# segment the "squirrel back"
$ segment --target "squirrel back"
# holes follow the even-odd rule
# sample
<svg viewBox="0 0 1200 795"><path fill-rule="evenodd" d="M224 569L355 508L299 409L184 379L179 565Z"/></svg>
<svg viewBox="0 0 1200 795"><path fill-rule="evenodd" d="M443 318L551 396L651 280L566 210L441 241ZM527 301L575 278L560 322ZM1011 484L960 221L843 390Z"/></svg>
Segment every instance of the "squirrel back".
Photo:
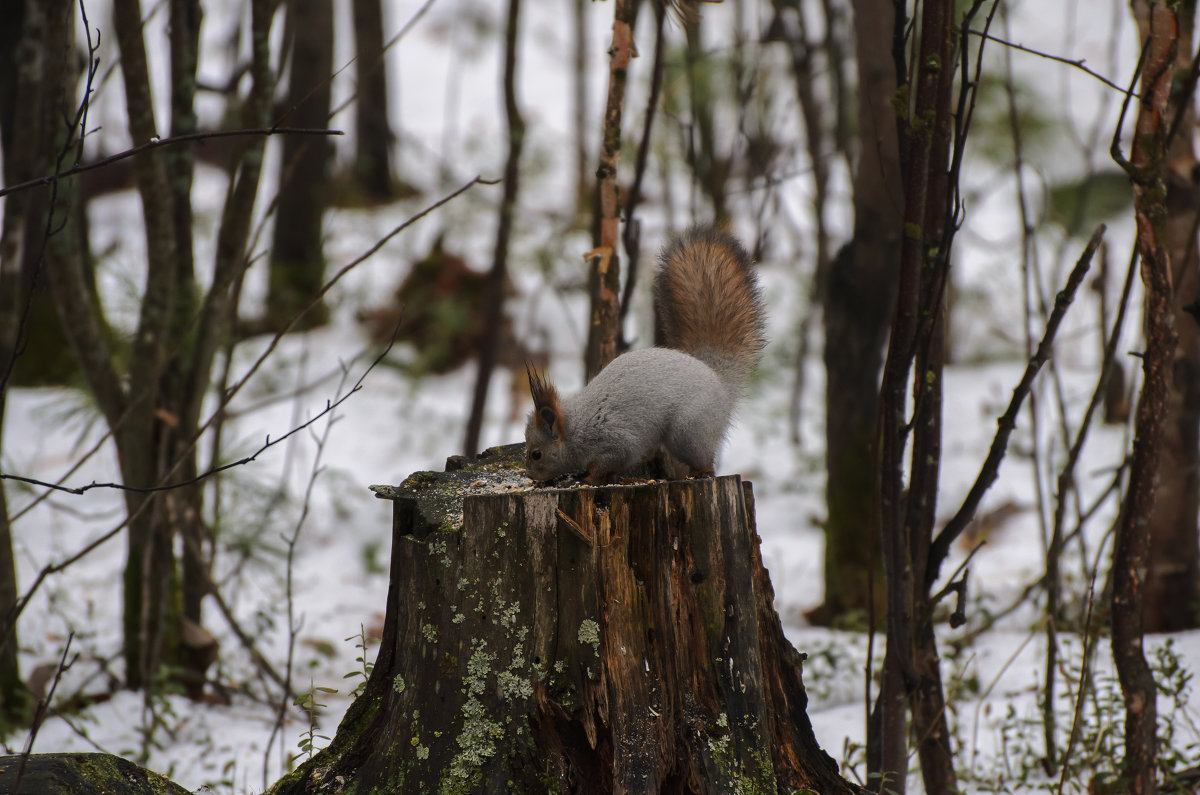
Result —
<svg viewBox="0 0 1200 795"><path fill-rule="evenodd" d="M729 388L739 391L756 367L760 350L765 346L764 311L755 273L748 253L735 237L710 226L695 226L666 247L660 257L660 267L654 283L654 296L657 344L685 352L708 364Z"/></svg>
<svg viewBox="0 0 1200 795"><path fill-rule="evenodd" d="M660 347L630 352L617 357L576 395L561 398L553 386L530 369L529 378L534 407L526 427L526 471L533 480L546 481L566 474L586 471L588 482L596 483L652 457L662 446L696 474L712 474L716 453L729 428L733 410L764 346L764 318L761 298L749 256L735 237L701 225L693 228L663 250L655 283L656 330Z"/></svg>

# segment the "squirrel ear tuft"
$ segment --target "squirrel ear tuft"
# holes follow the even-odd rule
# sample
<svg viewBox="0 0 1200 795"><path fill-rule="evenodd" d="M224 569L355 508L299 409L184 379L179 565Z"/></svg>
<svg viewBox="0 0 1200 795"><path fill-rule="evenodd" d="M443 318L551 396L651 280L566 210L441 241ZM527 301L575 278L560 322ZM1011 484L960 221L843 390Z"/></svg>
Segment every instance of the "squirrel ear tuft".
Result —
<svg viewBox="0 0 1200 795"><path fill-rule="evenodd" d="M526 361L526 366L534 409L539 423L547 433L562 438L563 424L562 413L556 388L539 375L530 363Z"/></svg>
<svg viewBox="0 0 1200 795"><path fill-rule="evenodd" d="M527 361L526 366L531 396L536 407L553 406L557 411L557 392L554 386L550 384L536 372L531 363Z"/></svg>

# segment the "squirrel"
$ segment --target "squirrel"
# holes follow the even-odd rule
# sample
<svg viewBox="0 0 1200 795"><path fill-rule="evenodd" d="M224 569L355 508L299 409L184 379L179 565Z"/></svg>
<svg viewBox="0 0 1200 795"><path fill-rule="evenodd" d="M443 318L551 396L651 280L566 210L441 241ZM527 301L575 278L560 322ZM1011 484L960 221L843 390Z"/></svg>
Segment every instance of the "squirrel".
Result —
<svg viewBox="0 0 1200 795"><path fill-rule="evenodd" d="M695 226L664 248L653 287L658 347L627 352L615 358L576 395L561 398L554 386L527 367L534 407L526 426L526 472L532 480L543 482L586 471L586 483L598 484L652 457L661 446L690 468L692 476L713 474L716 454L730 426L733 411L765 345L763 304L751 259L737 238L709 226Z"/></svg>

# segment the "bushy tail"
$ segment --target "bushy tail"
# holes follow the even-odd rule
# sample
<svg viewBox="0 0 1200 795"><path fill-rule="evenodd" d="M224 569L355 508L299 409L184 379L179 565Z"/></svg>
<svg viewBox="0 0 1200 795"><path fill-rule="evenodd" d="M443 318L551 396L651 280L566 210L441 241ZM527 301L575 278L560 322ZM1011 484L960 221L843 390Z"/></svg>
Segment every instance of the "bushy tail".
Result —
<svg viewBox="0 0 1200 795"><path fill-rule="evenodd" d="M750 257L737 238L708 226L695 226L663 250L654 288L658 344L683 351L703 361L715 370L725 384L736 393L751 375L765 342L764 330L765 322L761 296Z"/></svg>

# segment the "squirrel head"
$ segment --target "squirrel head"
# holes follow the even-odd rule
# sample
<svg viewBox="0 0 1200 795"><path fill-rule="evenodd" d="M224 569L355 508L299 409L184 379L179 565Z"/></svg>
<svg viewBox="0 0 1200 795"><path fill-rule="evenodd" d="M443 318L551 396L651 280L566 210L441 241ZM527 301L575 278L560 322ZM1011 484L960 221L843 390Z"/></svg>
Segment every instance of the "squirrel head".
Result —
<svg viewBox="0 0 1200 795"><path fill-rule="evenodd" d="M557 391L554 386L538 375L527 362L527 371L534 407L528 419L525 436L526 440L525 468L528 475L534 481L547 481L567 473L571 466L568 460L565 422Z"/></svg>

